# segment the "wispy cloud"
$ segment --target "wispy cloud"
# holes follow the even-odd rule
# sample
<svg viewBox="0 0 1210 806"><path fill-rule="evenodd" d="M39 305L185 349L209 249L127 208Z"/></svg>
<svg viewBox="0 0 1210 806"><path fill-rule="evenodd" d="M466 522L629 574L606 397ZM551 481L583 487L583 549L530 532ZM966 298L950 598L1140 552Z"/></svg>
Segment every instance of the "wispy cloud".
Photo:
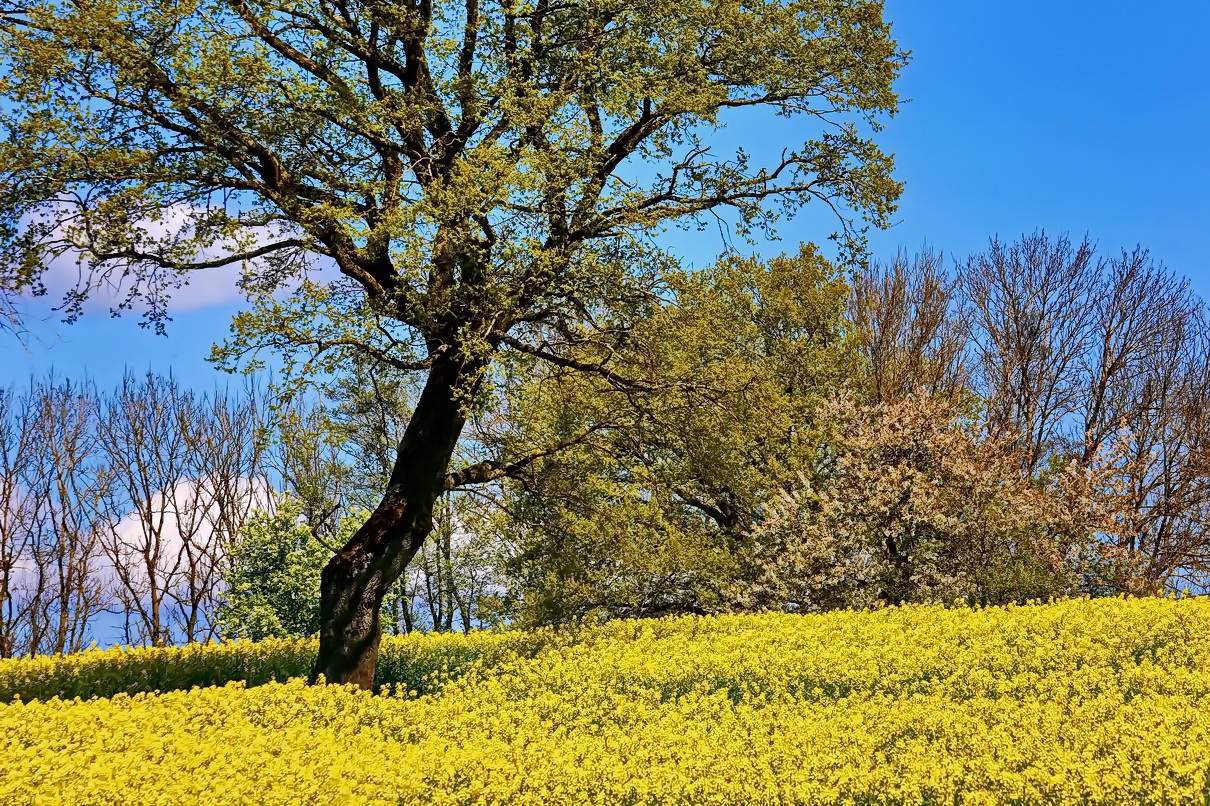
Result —
<svg viewBox="0 0 1210 806"><path fill-rule="evenodd" d="M101 272L92 271L81 250L69 249L47 261L42 278L47 294L39 303L32 303L26 291L24 302L58 308L69 295L83 291L88 296L81 309L87 313L112 310L126 299L135 281L135 277L126 275L120 266ZM241 282L245 269L243 265L235 263L227 266L197 270L175 276L184 282L183 287L167 289L171 310L186 312L228 305L244 298ZM140 221L138 227L149 243L169 243L187 236L197 211L184 205L166 209L158 219ZM199 261L213 260L269 242L275 235L271 232L253 230L251 242L238 245L230 239L221 240L195 253L194 258ZM146 309L146 304L135 301L134 308L136 312ZM258 264L254 259L248 268L256 269Z"/></svg>

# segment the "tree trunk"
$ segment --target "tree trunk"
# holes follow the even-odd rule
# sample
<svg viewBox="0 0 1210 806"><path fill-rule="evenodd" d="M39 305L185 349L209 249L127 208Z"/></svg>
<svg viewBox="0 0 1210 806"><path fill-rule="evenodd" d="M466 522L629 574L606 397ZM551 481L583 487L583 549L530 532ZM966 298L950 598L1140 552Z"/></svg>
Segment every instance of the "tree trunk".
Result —
<svg viewBox="0 0 1210 806"><path fill-rule="evenodd" d="M313 684L321 675L330 683L353 683L365 689L372 688L381 635L380 608L387 590L397 580L432 531L435 501L443 494L448 466L466 419L466 406L482 378L487 360L466 361L456 358L435 361L398 449L396 460L383 499L371 516L324 569L321 576L320 644L316 664L311 676Z"/></svg>

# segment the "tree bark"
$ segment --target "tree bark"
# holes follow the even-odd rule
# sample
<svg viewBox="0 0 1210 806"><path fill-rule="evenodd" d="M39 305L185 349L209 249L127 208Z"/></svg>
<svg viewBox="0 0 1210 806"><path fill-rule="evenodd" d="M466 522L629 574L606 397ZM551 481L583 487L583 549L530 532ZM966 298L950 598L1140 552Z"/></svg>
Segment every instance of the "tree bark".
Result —
<svg viewBox="0 0 1210 806"><path fill-rule="evenodd" d="M397 451L397 456L383 499L367 521L325 567L321 577L320 647L310 682L317 682L321 675L329 683L352 683L366 689L372 688L381 635L380 610L386 592L402 573L432 531L434 504L443 493L448 466L466 420L466 410L487 366L487 360L454 358L436 359Z"/></svg>

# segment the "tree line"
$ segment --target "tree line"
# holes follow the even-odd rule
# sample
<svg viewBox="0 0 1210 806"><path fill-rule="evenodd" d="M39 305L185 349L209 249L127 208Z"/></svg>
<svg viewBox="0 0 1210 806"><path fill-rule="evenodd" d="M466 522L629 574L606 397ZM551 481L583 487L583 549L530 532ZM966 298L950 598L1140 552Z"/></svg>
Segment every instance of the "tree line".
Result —
<svg viewBox="0 0 1210 806"><path fill-rule="evenodd" d="M1184 281L1140 250L1100 256L1093 243L1037 233L1010 243L992 240L987 250L948 267L938 252L904 256L857 271L846 282L813 250L765 262L731 259L687 279L650 323L649 341L630 358L615 356L614 370L633 375L655 355L680 381L611 395L608 384L548 368L538 416L517 419L553 439L575 421L585 439L513 480L500 497L501 529L527 548L512 560L537 621L557 620L591 611L627 616L751 607L809 610L962 597L983 603L1112 591L1156 593L1177 585L1205 585L1209 490L1207 479L1208 335L1204 306Z"/></svg>
<svg viewBox="0 0 1210 806"><path fill-rule="evenodd" d="M536 364L504 368L480 400L456 452L465 463L514 443L562 443L489 484L447 493L438 504L434 533L384 602L383 626L392 631L469 629L494 623L546 624L578 619L763 609L811 611L959 598L994 603L1077 593L1155 592L1204 580L1210 556L1206 429L1210 377L1204 309L1186 283L1138 250L1102 258L1091 243L1034 234L947 266L936 252L901 257L846 276L811 248L769 260L731 257L704 271L680 271L611 359L612 370L644 381L619 387L604 376ZM129 377L107 394L91 383L52 378L0 391L0 655L76 651L87 644L97 623L118 623L125 642L172 643L236 636L309 635L320 630L320 571L371 513L418 392L403 372L354 359L322 384L323 398L256 386L199 395L166 376ZM581 333L574 347L588 359L600 346Z"/></svg>
<svg viewBox="0 0 1210 806"><path fill-rule="evenodd" d="M994 239L989 248L944 272L939 255L926 253L911 260L902 258L860 276L854 285L854 317L873 376L873 399L895 398L914 386L948 397L974 395L981 403L988 433L1013 440L1023 471L1033 474L1068 461L1105 473L1113 494L1114 544L1140 562L1138 585L1152 593L1183 577L1201 586L1207 563L1205 531L1210 495L1207 418L1210 407L1210 337L1204 304L1182 277L1154 262L1143 248L1102 256L1087 238L1079 242L1039 233L1008 244Z"/></svg>

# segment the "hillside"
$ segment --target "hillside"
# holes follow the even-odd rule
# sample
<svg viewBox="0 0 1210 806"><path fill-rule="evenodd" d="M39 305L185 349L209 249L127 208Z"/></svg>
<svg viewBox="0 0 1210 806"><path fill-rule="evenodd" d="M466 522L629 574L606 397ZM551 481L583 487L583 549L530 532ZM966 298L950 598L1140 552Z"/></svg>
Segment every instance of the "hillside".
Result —
<svg viewBox="0 0 1210 806"><path fill-rule="evenodd" d="M0 707L0 803L263 804L316 803L447 804L1204 803L1210 766L1210 599L1111 599L992 609L915 607L809 616L771 615L620 621L578 631L407 637L388 642L384 667L391 694L377 695L336 687L307 688L298 679L249 687L242 682L173 691L225 672L257 684L306 663L311 645L273 642L0 662L0 693L17 700ZM87 700L45 699L56 685L67 695L161 688L163 693L124 693Z"/></svg>

